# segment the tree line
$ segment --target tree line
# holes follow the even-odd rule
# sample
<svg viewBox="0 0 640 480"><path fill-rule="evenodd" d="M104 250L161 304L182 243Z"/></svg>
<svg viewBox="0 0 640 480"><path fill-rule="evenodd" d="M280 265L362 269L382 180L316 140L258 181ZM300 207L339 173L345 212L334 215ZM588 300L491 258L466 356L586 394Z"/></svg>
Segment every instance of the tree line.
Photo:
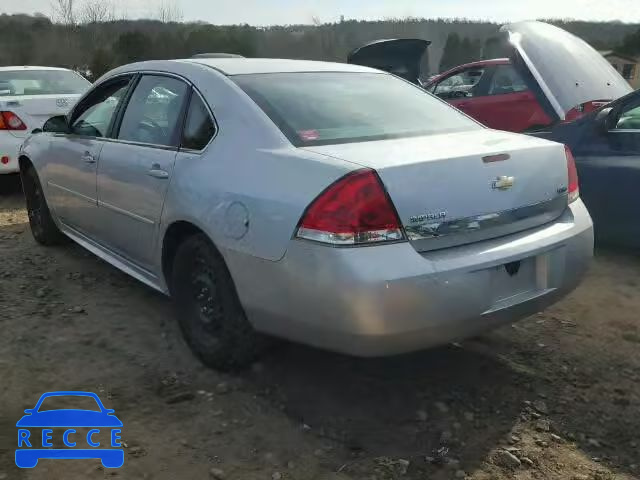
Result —
<svg viewBox="0 0 640 480"><path fill-rule="evenodd" d="M43 15L0 15L0 65L42 65L72 68L84 72L93 79L121 64L150 59L186 58L198 53L215 52L234 53L251 57L300 58L343 62L351 50L371 41L382 38L422 38L432 41L423 69L427 73L434 73L491 55L491 39L498 31L500 25L489 22L477 22L461 19L404 19L377 21L342 20L334 23L322 23L318 21L310 25L299 25L260 27L245 25L222 26L199 22L182 22L182 13L172 3L161 3L153 19L133 20L119 18L107 0L85 0L79 5L76 0L55 0L51 18ZM558 25L580 36L599 49L621 48L627 54L640 54L640 31L638 25L615 23L571 22L553 21Z"/></svg>

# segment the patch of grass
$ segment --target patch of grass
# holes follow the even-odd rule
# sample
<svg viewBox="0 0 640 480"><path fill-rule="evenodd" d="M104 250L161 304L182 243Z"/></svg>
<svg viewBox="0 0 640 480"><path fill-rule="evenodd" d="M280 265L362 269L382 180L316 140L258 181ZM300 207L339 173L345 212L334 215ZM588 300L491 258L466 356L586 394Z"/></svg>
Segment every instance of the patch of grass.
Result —
<svg viewBox="0 0 640 480"><path fill-rule="evenodd" d="M640 334L636 333L627 332L627 333L622 334L622 338L626 341L633 343L639 343L640 345Z"/></svg>

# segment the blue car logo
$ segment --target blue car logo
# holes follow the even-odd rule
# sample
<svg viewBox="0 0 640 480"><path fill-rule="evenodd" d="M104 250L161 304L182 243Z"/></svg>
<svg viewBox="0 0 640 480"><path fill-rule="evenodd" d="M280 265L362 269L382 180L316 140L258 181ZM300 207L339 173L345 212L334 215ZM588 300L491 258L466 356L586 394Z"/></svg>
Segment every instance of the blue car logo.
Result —
<svg viewBox="0 0 640 480"><path fill-rule="evenodd" d="M123 424L114 414L114 410L106 409L95 393L74 391L47 392L40 397L34 408L25 410L26 415L17 422L18 432L18 447L15 452L15 464L21 468L34 468L40 459L100 459L104 468L120 468L124 462L124 452L120 443L120 435ZM67 408L47 409L42 405L46 399L68 401L81 400L90 402L92 409L71 409ZM64 430L61 439L65 448L54 448L53 440L54 430ZM79 433L77 429L88 429L86 435ZM108 433L108 442L98 440ZM85 442L89 448L82 448Z"/></svg>

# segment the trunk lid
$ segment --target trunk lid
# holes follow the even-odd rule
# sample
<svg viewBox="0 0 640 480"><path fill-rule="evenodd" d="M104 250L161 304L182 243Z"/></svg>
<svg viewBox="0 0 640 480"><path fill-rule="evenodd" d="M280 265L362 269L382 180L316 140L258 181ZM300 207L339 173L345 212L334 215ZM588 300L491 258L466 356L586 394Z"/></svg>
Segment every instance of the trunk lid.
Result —
<svg viewBox="0 0 640 480"><path fill-rule="evenodd" d="M548 223L561 215L567 206L567 163L563 145L521 135L482 129L477 131L393 140L309 147L307 150L352 162L376 170L389 194L412 245L420 252L470 243L513 233Z"/></svg>
<svg viewBox="0 0 640 480"><path fill-rule="evenodd" d="M372 42L356 49L349 54L347 58L348 63L371 67L377 69L389 72L405 79L415 84L419 84L422 62L428 47L432 42L420 39L387 39Z"/></svg>
<svg viewBox="0 0 640 480"><path fill-rule="evenodd" d="M501 28L501 32L505 37L512 62L526 77L531 76L539 87L540 93L544 96L542 104L546 101L559 120L571 119L571 112L582 109L585 104L596 101L612 101L631 92L632 88L604 57L583 40L564 30L546 23L534 21L528 21L506 25Z"/></svg>
<svg viewBox="0 0 640 480"><path fill-rule="evenodd" d="M53 116L66 115L81 96L78 94L55 94L53 95L25 95L0 97L0 111L13 111L23 122L27 126L27 130L11 131L9 132L16 137L25 138L36 128L41 128L46 121Z"/></svg>

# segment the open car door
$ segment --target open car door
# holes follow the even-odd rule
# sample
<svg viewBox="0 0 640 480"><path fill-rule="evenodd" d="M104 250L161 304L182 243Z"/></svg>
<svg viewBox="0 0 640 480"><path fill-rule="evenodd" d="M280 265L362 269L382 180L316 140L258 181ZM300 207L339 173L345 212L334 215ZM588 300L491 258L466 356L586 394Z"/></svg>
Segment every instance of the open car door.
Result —
<svg viewBox="0 0 640 480"><path fill-rule="evenodd" d="M347 63L366 66L389 72L416 84L420 85L421 65L431 41L419 39L386 39L372 42L352 51L347 58Z"/></svg>

